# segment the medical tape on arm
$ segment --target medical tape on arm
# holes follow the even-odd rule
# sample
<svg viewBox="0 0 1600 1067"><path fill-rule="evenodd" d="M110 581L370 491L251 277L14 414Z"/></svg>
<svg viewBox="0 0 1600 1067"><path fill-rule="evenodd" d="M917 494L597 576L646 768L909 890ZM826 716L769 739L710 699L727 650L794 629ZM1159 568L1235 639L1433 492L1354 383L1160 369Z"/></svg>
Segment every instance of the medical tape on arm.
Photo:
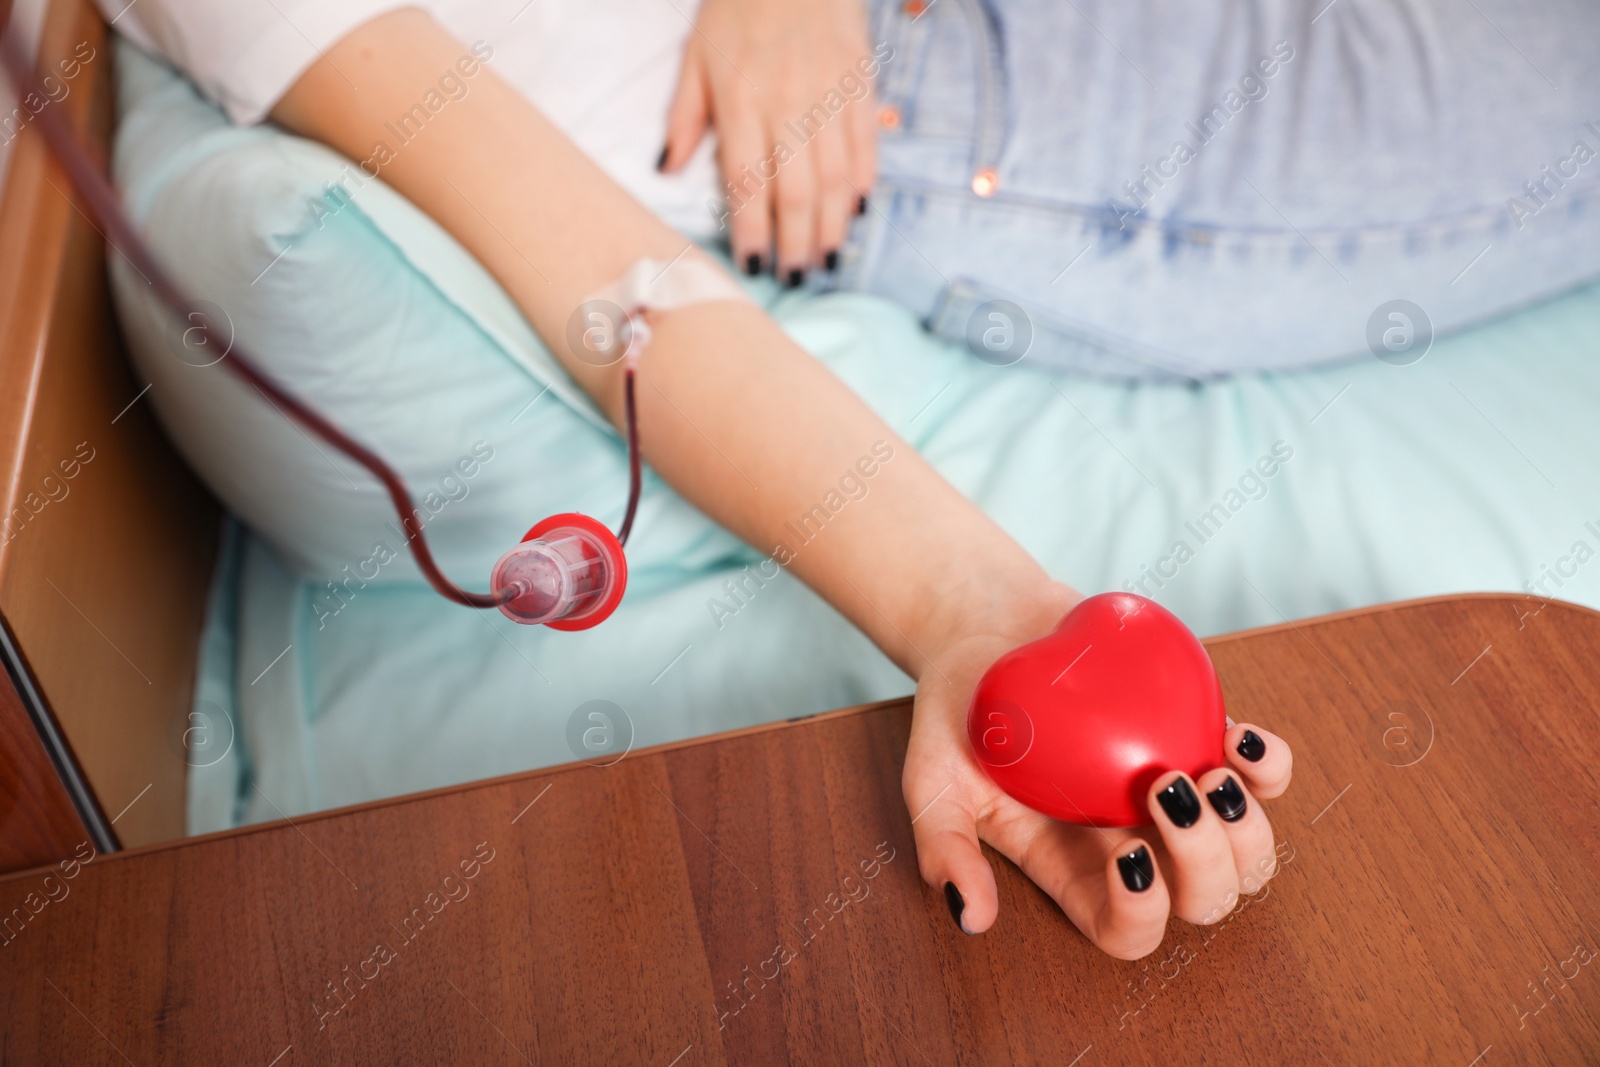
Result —
<svg viewBox="0 0 1600 1067"><path fill-rule="evenodd" d="M626 334L627 348L624 355L631 363L645 350L651 340L651 332L643 312L667 311L703 303L730 301L755 305L753 301L727 273L692 248L674 260L665 262L646 257L635 261L622 276L589 296L583 303L586 322L595 314L612 321L618 340Z"/></svg>

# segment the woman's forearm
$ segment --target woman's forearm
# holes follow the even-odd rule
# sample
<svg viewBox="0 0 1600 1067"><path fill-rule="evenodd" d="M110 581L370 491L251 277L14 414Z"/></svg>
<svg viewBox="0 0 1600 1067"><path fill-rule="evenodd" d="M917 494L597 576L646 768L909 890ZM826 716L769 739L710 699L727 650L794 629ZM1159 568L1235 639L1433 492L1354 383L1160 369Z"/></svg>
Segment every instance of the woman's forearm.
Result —
<svg viewBox="0 0 1600 1067"><path fill-rule="evenodd" d="M921 675L925 659L969 618L1015 601L1041 602L1041 611L1054 611L1063 594L1024 551L949 485L825 367L794 345L763 312L749 305L726 302L688 307L654 316L653 340L637 371L643 452L653 468L686 498L755 547L776 557L845 614L910 674ZM567 370L616 423L622 408L621 365L597 367L575 357L565 342L569 318L580 304L643 256L669 262L689 243L622 190L531 105L487 70L475 74L466 97L449 101L403 146L386 127L411 110L466 51L423 13L412 10L384 16L351 33L303 76L272 113L275 121L362 160L380 141L393 151L380 176L443 225L499 279ZM802 546L791 530L865 460L877 469L864 499L829 515L823 530ZM894 450L888 463L872 451L879 441Z"/></svg>

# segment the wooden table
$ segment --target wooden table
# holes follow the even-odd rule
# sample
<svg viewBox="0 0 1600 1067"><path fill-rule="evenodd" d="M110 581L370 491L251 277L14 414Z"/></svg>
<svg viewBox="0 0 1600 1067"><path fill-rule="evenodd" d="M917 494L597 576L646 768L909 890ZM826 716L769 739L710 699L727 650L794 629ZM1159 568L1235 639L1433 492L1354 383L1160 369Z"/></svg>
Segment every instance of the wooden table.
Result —
<svg viewBox="0 0 1600 1067"><path fill-rule="evenodd" d="M1600 1063L1600 741L1591 700L1600 687L1600 614L1515 596L1426 600L1210 640L1233 715L1271 725L1297 748L1295 783L1270 809L1285 861L1278 879L1217 928L1173 923L1158 953L1133 964L1100 956L1008 862L993 855L1003 906L998 925L980 938L959 933L940 894L921 882L897 781L910 718L906 703L873 706L635 754L610 767L571 766L96 859L49 880L39 871L0 880L0 916L54 894L0 949L0 1060L7 1064L657 1064L1282 1064Z"/></svg>

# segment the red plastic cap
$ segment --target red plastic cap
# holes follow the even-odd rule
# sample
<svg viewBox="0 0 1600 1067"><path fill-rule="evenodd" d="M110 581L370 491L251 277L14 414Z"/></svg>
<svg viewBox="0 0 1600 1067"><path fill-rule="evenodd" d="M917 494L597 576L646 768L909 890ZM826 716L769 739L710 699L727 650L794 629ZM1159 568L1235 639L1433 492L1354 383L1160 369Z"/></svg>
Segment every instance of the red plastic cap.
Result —
<svg viewBox="0 0 1600 1067"><path fill-rule="evenodd" d="M575 529L587 535L589 541L597 545L606 566L608 582L605 592L592 607L578 614L564 617L544 624L553 629L570 632L591 628L610 616L622 600L627 582L627 564L623 548L611 530L593 518L579 513L563 513L548 517L531 528L521 540L548 539L564 528Z"/></svg>

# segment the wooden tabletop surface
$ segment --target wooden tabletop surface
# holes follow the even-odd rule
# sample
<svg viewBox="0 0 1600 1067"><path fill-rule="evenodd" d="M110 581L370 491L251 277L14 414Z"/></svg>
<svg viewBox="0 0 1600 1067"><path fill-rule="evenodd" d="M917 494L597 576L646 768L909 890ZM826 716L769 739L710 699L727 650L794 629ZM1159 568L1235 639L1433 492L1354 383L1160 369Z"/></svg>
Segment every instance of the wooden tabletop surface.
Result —
<svg viewBox="0 0 1600 1067"><path fill-rule="evenodd" d="M1216 928L1173 922L1159 951L1134 964L1100 956L1012 866L993 854L1003 911L991 932L968 938L952 923L941 894L921 883L898 781L910 710L900 702L630 755L608 768L578 765L112 856L0 880L0 1045L4 1064L651 1064L1059 1064L1594 1064L1600 1059L1600 742L1592 701L1600 688L1600 614L1500 595L1417 602L1210 640L1232 715L1268 725L1296 746L1295 783L1270 809L1284 861L1278 878Z"/></svg>

